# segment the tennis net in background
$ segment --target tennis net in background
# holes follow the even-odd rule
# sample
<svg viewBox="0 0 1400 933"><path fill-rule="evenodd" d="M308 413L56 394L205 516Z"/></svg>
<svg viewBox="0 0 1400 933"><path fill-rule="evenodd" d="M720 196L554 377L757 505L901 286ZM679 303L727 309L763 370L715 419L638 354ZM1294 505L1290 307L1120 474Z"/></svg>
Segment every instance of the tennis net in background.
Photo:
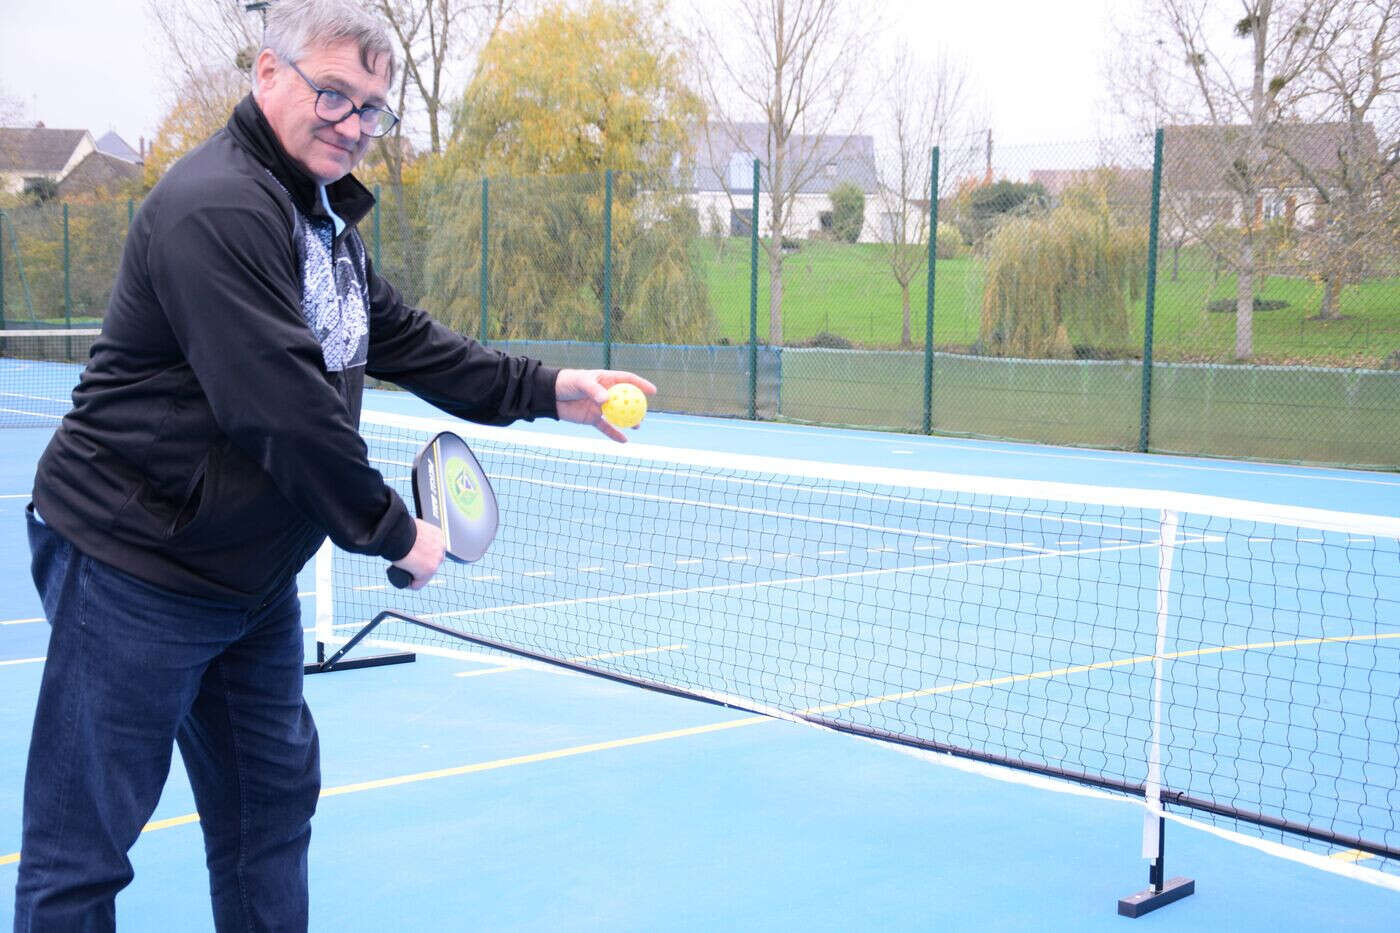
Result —
<svg viewBox="0 0 1400 933"><path fill-rule="evenodd" d="M91 344L100 333L100 329L66 329L0 330L0 428L25 427L55 427L72 406L71 394L87 361Z"/></svg>
<svg viewBox="0 0 1400 933"><path fill-rule="evenodd" d="M435 629L390 618L371 637L386 642L458 650L489 642L642 685L1081 782L1191 811L1207 821L1330 854L1351 850L1369 866L1400 874L1400 520L1194 496L697 453L368 414L362 427L374 462L406 497L413 454L444 426L466 435L498 492L503 523L492 550L475 565L449 565L419 594L389 588L382 561L337 552L320 568L334 599L320 601L320 640L335 646L386 609L416 617Z"/></svg>

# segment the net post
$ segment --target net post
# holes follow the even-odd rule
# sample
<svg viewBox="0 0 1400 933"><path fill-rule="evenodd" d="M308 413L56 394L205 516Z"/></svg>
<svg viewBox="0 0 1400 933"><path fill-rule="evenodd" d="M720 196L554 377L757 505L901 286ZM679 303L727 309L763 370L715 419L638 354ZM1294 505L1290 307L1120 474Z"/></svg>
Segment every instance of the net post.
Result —
<svg viewBox="0 0 1400 933"><path fill-rule="evenodd" d="M752 164L751 212L750 221L750 305L749 338L749 420L757 420L757 345L758 259L758 218L759 204L760 162L756 157Z"/></svg>
<svg viewBox="0 0 1400 933"><path fill-rule="evenodd" d="M1170 614L1170 588L1179 520L1178 512L1163 508L1159 518L1158 574L1156 598L1156 635L1153 659L1153 684L1151 734L1148 747L1147 775L1144 784L1144 800L1146 811L1144 815L1142 857L1150 860L1148 889L1118 900L1118 913L1133 919L1194 893L1194 880L1182 877L1164 881L1165 823L1161 800L1162 782L1161 753L1163 716L1162 701L1164 662Z"/></svg>
<svg viewBox="0 0 1400 933"><path fill-rule="evenodd" d="M1164 131L1159 126L1154 137L1154 151L1149 214L1149 232L1146 279L1140 422L1140 429L1138 449L1142 452L1149 451L1151 389L1153 358L1153 340L1159 235Z"/></svg>
<svg viewBox="0 0 1400 933"><path fill-rule="evenodd" d="M314 559L315 605L315 630L318 661L324 660L324 646L333 638L333 627L335 614L333 586L334 570L334 544L328 539L323 542Z"/></svg>
<svg viewBox="0 0 1400 933"><path fill-rule="evenodd" d="M605 189L603 223L604 252L603 259L603 368L610 369L612 365L612 214L613 198L613 170L608 168L605 172Z"/></svg>
<svg viewBox="0 0 1400 933"><path fill-rule="evenodd" d="M933 430L933 405L932 400L934 353L934 313L936 246L938 219L938 196L940 151L938 146L933 146L931 152L930 201L929 216L924 365L923 433L931 434Z"/></svg>
<svg viewBox="0 0 1400 933"><path fill-rule="evenodd" d="M304 664L304 674L326 673L335 670L362 668L414 662L416 656L412 651L356 658L346 662L341 659L378 625L378 619L366 626L328 658L326 649L334 634L334 573L335 547L328 538L318 551L314 559L315 596L316 601L315 618L316 660Z"/></svg>

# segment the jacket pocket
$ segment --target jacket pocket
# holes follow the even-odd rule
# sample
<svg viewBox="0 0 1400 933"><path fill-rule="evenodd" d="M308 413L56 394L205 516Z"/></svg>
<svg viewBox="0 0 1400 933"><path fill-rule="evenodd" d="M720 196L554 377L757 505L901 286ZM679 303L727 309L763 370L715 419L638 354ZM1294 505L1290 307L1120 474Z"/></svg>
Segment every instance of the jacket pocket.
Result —
<svg viewBox="0 0 1400 933"><path fill-rule="evenodd" d="M217 448L212 448L196 470L187 486L182 503L176 513L167 531L167 537L172 539L183 536L203 524L212 508L215 499L214 478L217 474Z"/></svg>

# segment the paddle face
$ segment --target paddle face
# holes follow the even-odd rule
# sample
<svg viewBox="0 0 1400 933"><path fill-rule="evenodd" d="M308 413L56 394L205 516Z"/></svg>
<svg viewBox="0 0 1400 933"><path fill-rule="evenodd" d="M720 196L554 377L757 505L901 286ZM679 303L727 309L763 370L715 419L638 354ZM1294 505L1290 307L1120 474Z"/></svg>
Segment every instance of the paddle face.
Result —
<svg viewBox="0 0 1400 933"><path fill-rule="evenodd" d="M416 456L412 473L412 486L415 509L419 518L442 529L445 541L447 557L457 562L474 562L484 554L496 535L499 522L498 506L490 483L471 450L463 439L451 432L443 432L434 437ZM401 568L391 566L388 571L389 580L397 587L402 588L412 583L412 576Z"/></svg>

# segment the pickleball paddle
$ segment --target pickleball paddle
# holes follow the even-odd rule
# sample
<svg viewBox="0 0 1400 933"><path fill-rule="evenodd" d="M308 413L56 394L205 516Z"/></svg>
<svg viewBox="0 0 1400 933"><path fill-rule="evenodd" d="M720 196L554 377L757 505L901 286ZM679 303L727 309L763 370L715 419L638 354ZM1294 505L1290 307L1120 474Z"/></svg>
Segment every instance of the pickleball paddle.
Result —
<svg viewBox="0 0 1400 933"><path fill-rule="evenodd" d="M418 517L443 531L447 558L459 563L474 562L485 553L497 533L499 516L496 498L488 478L465 441L453 432L442 432L431 439L415 457L411 478L414 506ZM388 579L397 589L409 586L414 578L408 571L391 565L387 570Z"/></svg>

